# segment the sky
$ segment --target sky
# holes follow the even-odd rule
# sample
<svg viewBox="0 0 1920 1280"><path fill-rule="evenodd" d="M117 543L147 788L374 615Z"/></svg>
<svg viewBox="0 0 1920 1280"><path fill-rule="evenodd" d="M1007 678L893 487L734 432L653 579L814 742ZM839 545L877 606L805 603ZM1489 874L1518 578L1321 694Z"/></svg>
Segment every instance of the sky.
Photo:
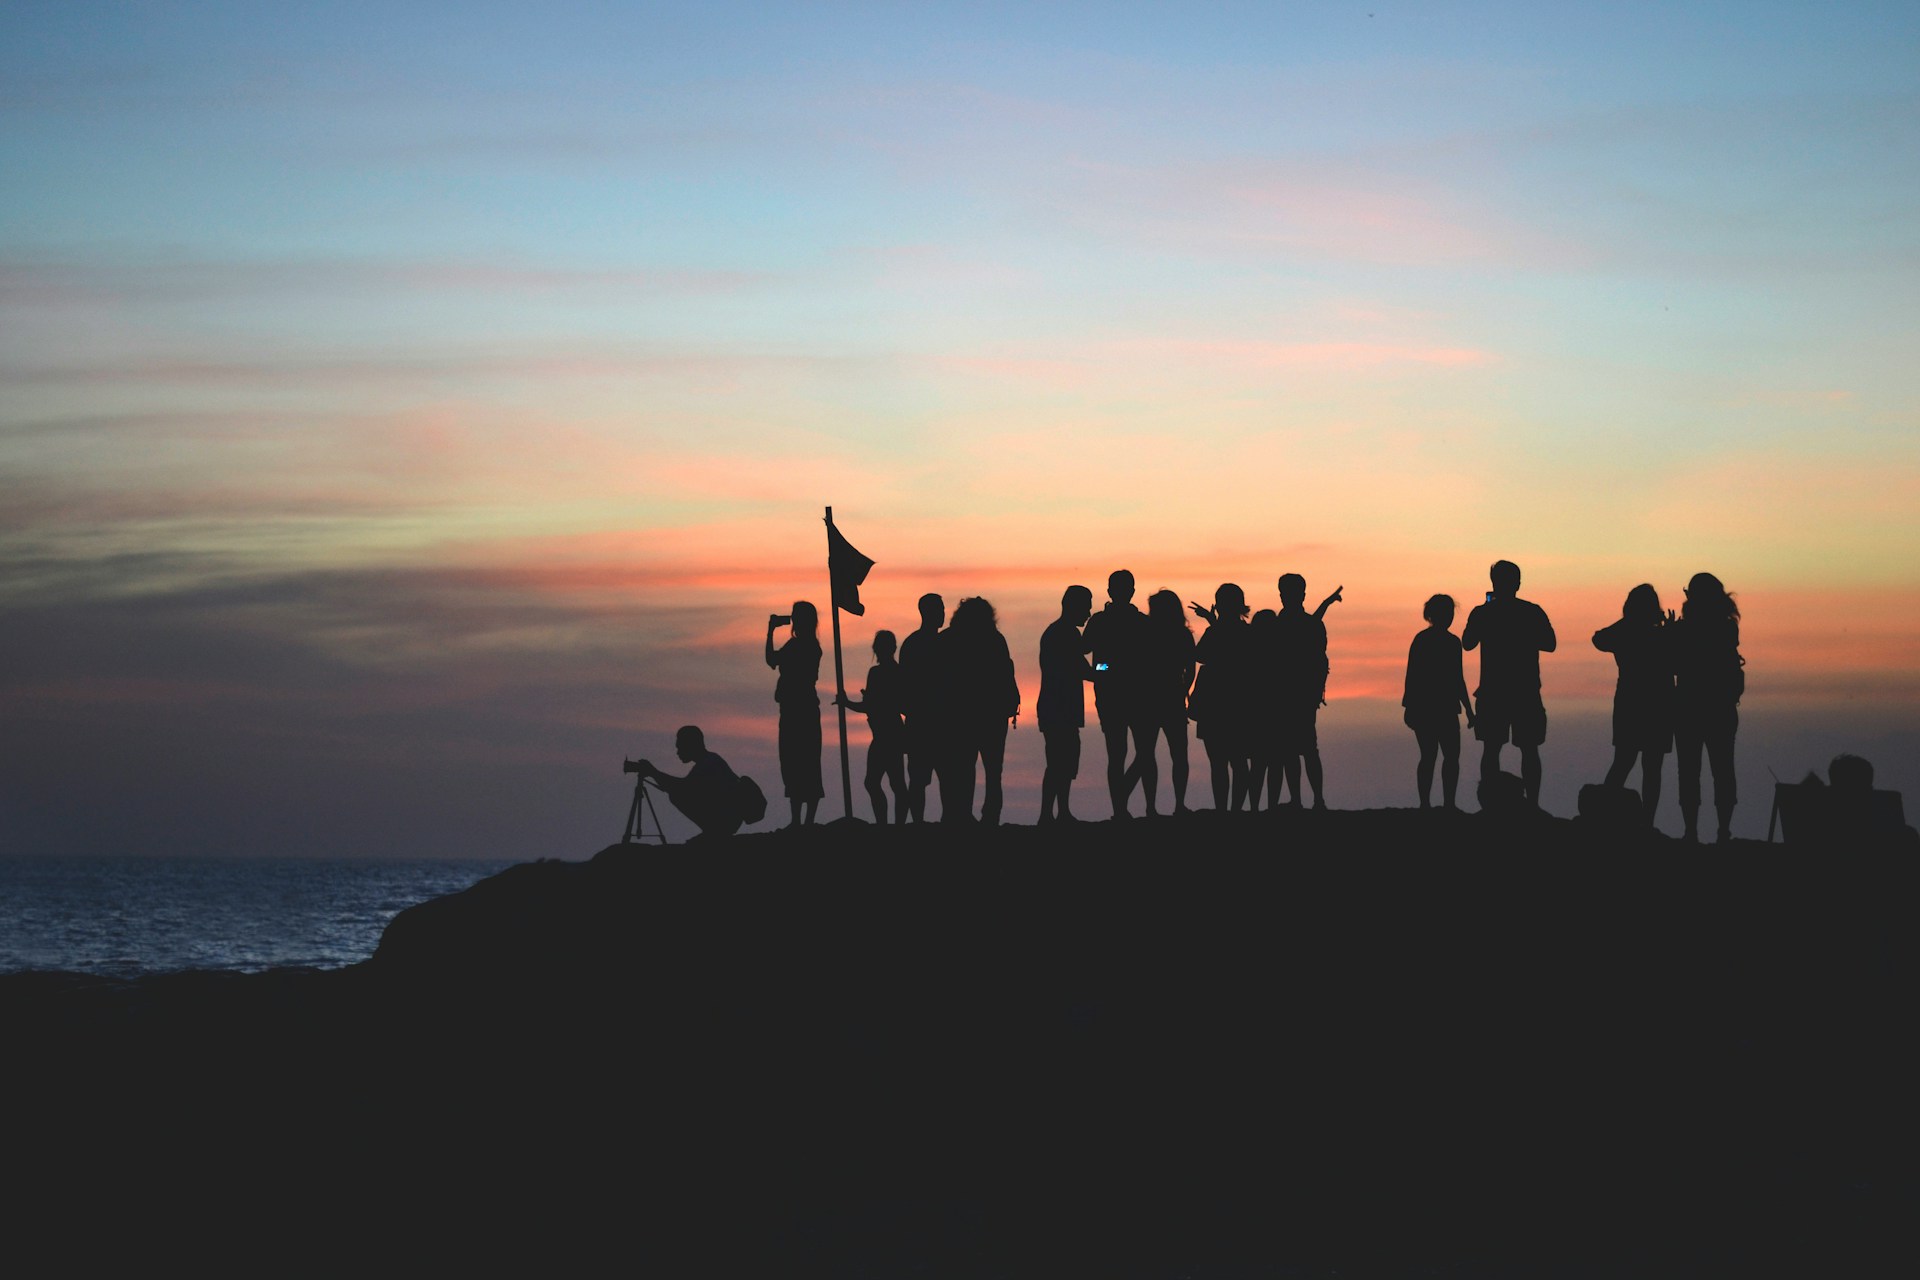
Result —
<svg viewBox="0 0 1920 1280"><path fill-rule="evenodd" d="M991 600L1033 706L1038 638L1068 583L1103 589L1111 569L1203 601L1225 580L1269 608L1283 571L1346 597L1329 613L1331 686L1319 729L1335 808L1412 804L1415 747L1397 709L1406 650L1430 593L1479 600L1491 560L1514 559L1561 637L1545 663L1545 808L1565 815L1606 766L1613 665L1588 642L1643 580L1673 607L1693 572L1719 575L1744 609L1739 836L1765 837L1771 788L1854 750L1920 808L1920 10L1911 4L1319 5L115 4L11 2L0 22L0 853L584 857L620 835L631 790L622 759L671 761L673 729L690 722L781 805L765 617L826 593L823 507L876 566L843 632L848 686L858 691L876 628L910 631L921 592ZM1009 739L1009 819L1036 816L1041 744L1027 713ZM1102 817L1098 733L1090 729L1076 808ZM842 812L832 716L822 819ZM867 731L850 722L856 808ZM1661 827L1678 831L1671 758Z"/></svg>

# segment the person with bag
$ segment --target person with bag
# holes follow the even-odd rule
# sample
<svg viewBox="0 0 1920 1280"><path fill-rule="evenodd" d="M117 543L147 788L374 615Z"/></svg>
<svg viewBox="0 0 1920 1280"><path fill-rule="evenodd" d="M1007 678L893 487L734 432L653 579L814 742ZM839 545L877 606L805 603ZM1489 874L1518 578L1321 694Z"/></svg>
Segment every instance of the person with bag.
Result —
<svg viewBox="0 0 1920 1280"><path fill-rule="evenodd" d="M692 766L684 777L666 774L646 760L637 761L631 771L657 786L677 811L694 823L701 838L721 838L735 834L745 822L756 821L765 814L765 800L752 780L736 774L721 756L706 747L703 730L690 724L679 729L674 740L677 758ZM758 797L758 814L751 813L754 797Z"/></svg>

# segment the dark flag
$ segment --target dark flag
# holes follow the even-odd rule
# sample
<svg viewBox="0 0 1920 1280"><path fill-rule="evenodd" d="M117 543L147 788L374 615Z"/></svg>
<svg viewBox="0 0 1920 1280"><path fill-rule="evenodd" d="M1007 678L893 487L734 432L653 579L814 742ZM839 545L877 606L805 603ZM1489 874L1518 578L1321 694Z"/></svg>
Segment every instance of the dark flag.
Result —
<svg viewBox="0 0 1920 1280"><path fill-rule="evenodd" d="M864 616L864 606L859 597L859 588L874 565L874 561L864 555L851 545L829 519L828 524L830 580L834 607L856 616Z"/></svg>

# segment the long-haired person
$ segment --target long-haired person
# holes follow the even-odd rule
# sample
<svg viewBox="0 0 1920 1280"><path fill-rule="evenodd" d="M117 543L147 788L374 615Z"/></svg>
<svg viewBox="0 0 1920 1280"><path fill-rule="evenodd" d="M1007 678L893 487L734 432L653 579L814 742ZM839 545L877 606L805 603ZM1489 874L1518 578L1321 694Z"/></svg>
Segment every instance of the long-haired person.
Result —
<svg viewBox="0 0 1920 1280"><path fill-rule="evenodd" d="M1139 759L1151 760L1156 749L1155 738L1164 734L1167 743L1175 813L1187 813L1186 795L1189 779L1188 701L1196 670L1195 642L1178 594L1165 588L1149 596L1143 658L1148 669L1143 673L1143 722L1146 727L1139 746ZM1142 769L1140 774L1148 815L1157 813L1157 775Z"/></svg>
<svg viewBox="0 0 1920 1280"><path fill-rule="evenodd" d="M778 752L785 793L791 805L791 825L813 824L824 789L821 770L822 732L817 682L822 653L817 637L818 617L816 607L808 601L796 601L789 615L770 614L765 645L765 662L778 673L774 697L779 707ZM790 629L787 642L775 648L774 632L784 625Z"/></svg>
<svg viewBox="0 0 1920 1280"><path fill-rule="evenodd" d="M1409 648L1403 698L1403 721L1415 734L1419 752L1416 776L1420 809L1429 809L1436 757L1440 757L1443 803L1447 811L1456 809L1461 737L1459 715L1464 708L1469 731L1475 726L1475 716L1464 678L1462 643L1450 630L1456 614L1456 603L1450 595L1436 594L1427 600L1421 612L1428 626L1414 637Z"/></svg>
<svg viewBox="0 0 1920 1280"><path fill-rule="evenodd" d="M1738 726L1738 704L1745 690L1744 659L1739 652L1740 609L1719 579L1710 573L1695 573L1685 591L1686 597L1673 633L1674 668L1676 673L1675 718L1680 800L1685 839L1697 842L1702 749L1712 769L1718 840L1731 839L1731 819L1737 800L1733 743Z"/></svg>
<svg viewBox="0 0 1920 1280"><path fill-rule="evenodd" d="M1240 808L1248 793L1251 720L1249 690L1253 656L1248 621L1248 607L1243 589L1232 582L1218 586L1211 609L1193 605L1194 612L1210 624L1197 642L1194 655L1199 668L1190 701L1190 713L1208 754L1215 809L1223 813Z"/></svg>
<svg viewBox="0 0 1920 1280"><path fill-rule="evenodd" d="M1002 781L1006 738L1011 721L1018 716L1021 696L1009 647L997 624L997 614L985 598L969 597L959 603L943 636L943 662L952 685L955 728L959 756L951 804L943 793L943 821L971 821L976 764L983 772L985 782L980 821L990 826L999 823L1003 805Z"/></svg>
<svg viewBox="0 0 1920 1280"><path fill-rule="evenodd" d="M1618 670L1612 717L1613 760L1604 782L1611 787L1622 787L1636 762L1640 764L1643 817L1649 826L1653 823L1661 794L1663 761L1673 742L1675 689L1673 660L1665 616L1655 587L1645 582L1634 587L1625 599L1619 620L1593 633L1594 648L1613 655Z"/></svg>

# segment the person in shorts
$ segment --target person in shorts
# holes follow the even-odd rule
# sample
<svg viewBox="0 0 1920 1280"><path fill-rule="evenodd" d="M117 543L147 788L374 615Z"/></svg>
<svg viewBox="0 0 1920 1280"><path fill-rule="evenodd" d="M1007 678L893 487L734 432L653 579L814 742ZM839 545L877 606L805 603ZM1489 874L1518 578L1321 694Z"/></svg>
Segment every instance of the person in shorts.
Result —
<svg viewBox="0 0 1920 1280"><path fill-rule="evenodd" d="M1500 772L1501 747L1510 742L1520 750L1522 787L1526 802L1538 807L1542 773L1540 749L1546 737L1547 717L1541 692L1540 654L1554 652L1558 643L1547 615L1541 606L1517 597L1522 573L1515 563L1501 559L1489 567L1491 589L1485 602L1470 612L1460 640L1465 651L1480 650L1480 681L1475 693L1477 723L1474 730L1483 747L1481 780L1484 787Z"/></svg>

